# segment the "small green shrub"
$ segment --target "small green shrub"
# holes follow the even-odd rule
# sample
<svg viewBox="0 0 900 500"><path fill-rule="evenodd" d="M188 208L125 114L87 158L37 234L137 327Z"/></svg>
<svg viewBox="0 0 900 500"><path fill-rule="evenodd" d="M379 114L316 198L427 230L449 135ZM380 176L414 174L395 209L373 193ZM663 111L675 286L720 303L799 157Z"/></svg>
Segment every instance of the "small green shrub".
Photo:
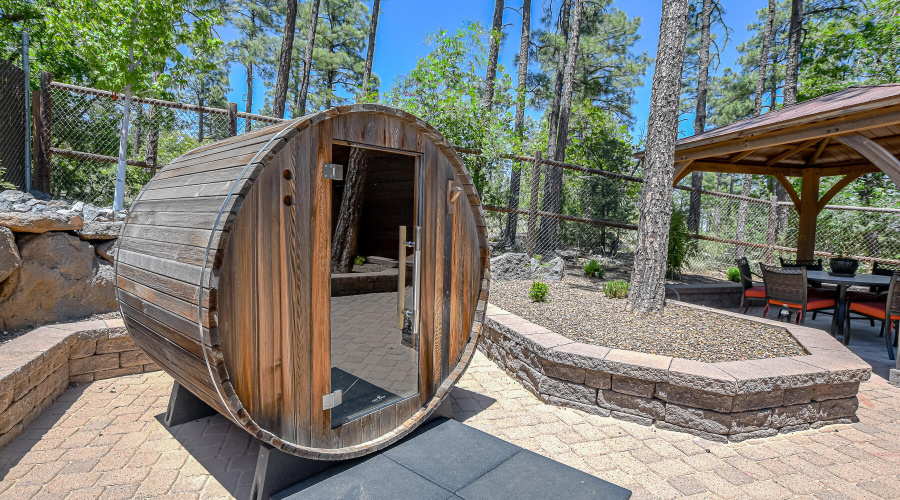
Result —
<svg viewBox="0 0 900 500"><path fill-rule="evenodd" d="M630 283L624 280L612 280L603 284L603 291L608 298L627 298L630 288Z"/></svg>
<svg viewBox="0 0 900 500"><path fill-rule="evenodd" d="M675 278L680 277L684 263L687 257L689 249L688 238L689 234L684 213L680 211L674 211L672 215L669 236L667 260L667 269L666 276L669 278Z"/></svg>
<svg viewBox="0 0 900 500"><path fill-rule="evenodd" d="M739 282L741 281L740 272L738 268L736 267L732 267L728 269L727 274L728 279L733 282Z"/></svg>
<svg viewBox="0 0 900 500"><path fill-rule="evenodd" d="M549 291L549 286L545 283L538 281L533 282L529 291L529 295L533 301L538 302L545 302Z"/></svg>
<svg viewBox="0 0 900 500"><path fill-rule="evenodd" d="M602 267L598 261L591 259L583 268L586 275L591 276L597 275L597 277L602 278L605 276L605 271Z"/></svg>
<svg viewBox="0 0 900 500"><path fill-rule="evenodd" d="M364 257L360 256L356 256L354 259L354 265L359 266L363 265L366 263L366 259Z"/></svg>

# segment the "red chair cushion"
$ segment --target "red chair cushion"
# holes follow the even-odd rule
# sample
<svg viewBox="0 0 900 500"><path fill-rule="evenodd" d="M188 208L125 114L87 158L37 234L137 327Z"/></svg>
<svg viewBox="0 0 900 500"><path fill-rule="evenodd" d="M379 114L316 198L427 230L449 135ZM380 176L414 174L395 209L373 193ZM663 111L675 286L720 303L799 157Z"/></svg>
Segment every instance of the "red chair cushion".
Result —
<svg viewBox="0 0 900 500"><path fill-rule="evenodd" d="M877 318L884 319L886 312L886 303L882 302L851 302L849 307L851 311L853 311ZM892 315L890 319L895 320L900 319L900 315Z"/></svg>
<svg viewBox="0 0 900 500"><path fill-rule="evenodd" d="M745 297L756 298L765 298L766 294L765 293L765 287L762 285L754 285L744 291Z"/></svg>
<svg viewBox="0 0 900 500"><path fill-rule="evenodd" d="M833 307L835 306L835 300L828 298L808 297L807 308L808 311L819 309ZM798 309L802 309L802 305L773 300L769 300L770 304Z"/></svg>

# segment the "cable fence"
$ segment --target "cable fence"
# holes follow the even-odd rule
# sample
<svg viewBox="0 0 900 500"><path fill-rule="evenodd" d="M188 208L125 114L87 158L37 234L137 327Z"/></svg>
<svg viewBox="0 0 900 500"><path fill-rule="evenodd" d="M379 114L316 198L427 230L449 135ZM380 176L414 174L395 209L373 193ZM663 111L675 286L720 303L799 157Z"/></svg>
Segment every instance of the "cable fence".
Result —
<svg viewBox="0 0 900 500"><path fill-rule="evenodd" d="M499 166L499 178L492 179L483 200L493 254L517 252L546 256L571 251L583 256L603 256L627 261L635 252L639 197L642 180L631 172L619 173L541 159L539 152L535 157L508 155ZM776 262L778 257L795 259L799 219L791 202L745 197L733 193L699 190L700 208L697 231L689 234L689 250L682 271L722 279L724 270L734 265L734 258L745 256L752 262ZM816 255L825 259L839 255L861 259L864 272L875 261L900 265L900 209L889 207L853 207L827 204L817 218ZM686 225L693 189L679 184L674 193L675 212ZM479 154L475 151L462 150L466 154Z"/></svg>
<svg viewBox="0 0 900 500"><path fill-rule="evenodd" d="M239 112L233 103L227 109L203 107L189 104L146 98L132 98L129 103L121 94L49 81L42 78L41 90L36 113L36 125L48 138L36 131L37 149L45 149L49 154L36 156L34 166L37 190L48 189L52 197L101 205L112 204L119 158L120 142L126 108L129 105L126 154L125 206L130 204L157 169L196 147L283 121L277 118ZM40 182L45 176L50 182Z"/></svg>

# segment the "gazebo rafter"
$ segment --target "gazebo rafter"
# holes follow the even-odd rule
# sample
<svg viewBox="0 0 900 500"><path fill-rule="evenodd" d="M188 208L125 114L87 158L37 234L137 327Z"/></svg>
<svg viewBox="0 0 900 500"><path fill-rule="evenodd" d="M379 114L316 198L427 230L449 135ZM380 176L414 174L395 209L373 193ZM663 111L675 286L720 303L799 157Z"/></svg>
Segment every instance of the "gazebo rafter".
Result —
<svg viewBox="0 0 900 500"><path fill-rule="evenodd" d="M693 171L773 176L786 190L799 216L797 255L800 259L813 259L817 215L839 192L861 176L869 173L884 172L900 188L900 84L853 87L679 140L675 148L674 179L676 184ZM826 193L820 194L821 177L842 176ZM799 193L789 178L800 178Z"/></svg>

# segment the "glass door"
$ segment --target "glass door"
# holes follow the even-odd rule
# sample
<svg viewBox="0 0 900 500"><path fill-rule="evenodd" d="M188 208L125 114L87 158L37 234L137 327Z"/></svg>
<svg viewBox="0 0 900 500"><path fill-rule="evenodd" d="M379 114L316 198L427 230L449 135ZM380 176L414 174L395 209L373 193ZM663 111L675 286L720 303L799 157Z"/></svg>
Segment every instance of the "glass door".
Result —
<svg viewBox="0 0 900 500"><path fill-rule="evenodd" d="M333 428L372 412L418 394L418 334L416 330L418 301L418 237L420 225L417 212L418 156L355 146L333 145L332 162L343 166L343 175L332 181L331 326L331 424Z"/></svg>

